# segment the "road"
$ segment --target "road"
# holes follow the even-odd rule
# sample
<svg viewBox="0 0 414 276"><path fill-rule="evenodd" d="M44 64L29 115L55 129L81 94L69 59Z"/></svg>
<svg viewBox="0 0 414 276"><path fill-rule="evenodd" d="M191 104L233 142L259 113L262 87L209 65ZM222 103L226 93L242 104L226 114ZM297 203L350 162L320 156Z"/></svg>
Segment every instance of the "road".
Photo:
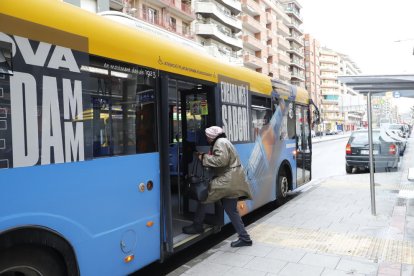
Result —
<svg viewBox="0 0 414 276"><path fill-rule="evenodd" d="M346 174L345 169L345 147L349 137L345 137L340 139L327 141L322 141L318 143L314 143L312 147L312 179L326 178L332 176L342 175Z"/></svg>

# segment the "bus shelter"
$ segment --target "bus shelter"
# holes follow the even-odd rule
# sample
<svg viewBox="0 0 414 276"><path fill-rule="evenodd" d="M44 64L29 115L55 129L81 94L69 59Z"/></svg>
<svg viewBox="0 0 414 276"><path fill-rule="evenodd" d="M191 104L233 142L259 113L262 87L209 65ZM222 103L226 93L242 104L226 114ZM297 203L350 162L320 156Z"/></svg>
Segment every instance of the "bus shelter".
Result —
<svg viewBox="0 0 414 276"><path fill-rule="evenodd" d="M372 215L376 215L375 193L374 172L373 148L372 127L372 117L371 96L376 95L380 96L392 90L394 97L407 97L414 98L414 75L352 75L350 76L339 76L338 80L347 86L350 87L360 94L367 96L368 131L369 147L370 177L371 207Z"/></svg>

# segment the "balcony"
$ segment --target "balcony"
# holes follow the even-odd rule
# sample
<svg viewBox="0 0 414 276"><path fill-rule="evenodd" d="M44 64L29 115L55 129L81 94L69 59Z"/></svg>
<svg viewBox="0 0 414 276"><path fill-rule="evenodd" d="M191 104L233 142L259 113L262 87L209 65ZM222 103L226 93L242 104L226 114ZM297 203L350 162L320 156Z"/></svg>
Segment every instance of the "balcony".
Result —
<svg viewBox="0 0 414 276"><path fill-rule="evenodd" d="M275 56L277 53L277 48L270 45L267 45L267 50L268 56Z"/></svg>
<svg viewBox="0 0 414 276"><path fill-rule="evenodd" d="M261 8L259 3L253 0L243 0L241 1L242 9L243 11L248 14L252 16L254 16L262 14L262 8Z"/></svg>
<svg viewBox="0 0 414 276"><path fill-rule="evenodd" d="M193 40L193 32L192 34L189 28L183 28L183 25L178 25L170 24L170 22L167 22L162 20L157 16L153 17L149 17L147 12L143 11L142 15L138 13L135 17L135 18L139 19L144 22L141 24L136 23L134 24L140 28L148 29L147 28L142 26L146 22L150 24L160 28L168 31L166 35L167 37L169 33L173 33L179 35L188 39ZM154 32L154 30L150 30L150 32Z"/></svg>
<svg viewBox="0 0 414 276"><path fill-rule="evenodd" d="M278 75L279 73L277 64L273 63L269 64L268 65L268 71L272 73L274 74L272 75Z"/></svg>
<svg viewBox="0 0 414 276"><path fill-rule="evenodd" d="M164 8L171 14L184 20L185 21L192 21L196 18L195 14L191 9L191 4L188 4L184 2L177 0L146 0L147 2L148 3L160 8Z"/></svg>
<svg viewBox="0 0 414 276"><path fill-rule="evenodd" d="M278 36L277 41L278 41L278 45L279 49L286 51L290 50L290 43L282 36Z"/></svg>
<svg viewBox="0 0 414 276"><path fill-rule="evenodd" d="M246 67L257 69L260 69L266 67L267 69L267 63L266 63L261 59L251 54L247 53L246 52L243 56L243 60Z"/></svg>
<svg viewBox="0 0 414 276"><path fill-rule="evenodd" d="M291 48L287 50L288 53L295 54L297 56L298 56L303 59L304 57L303 49L295 48Z"/></svg>
<svg viewBox="0 0 414 276"><path fill-rule="evenodd" d="M323 99L321 100L322 104L327 105L338 105L339 103L339 101L335 100L331 100Z"/></svg>
<svg viewBox="0 0 414 276"><path fill-rule="evenodd" d="M268 23L275 22L277 18L277 17L276 13L272 10L271 9L267 11L266 12L266 23Z"/></svg>
<svg viewBox="0 0 414 276"><path fill-rule="evenodd" d="M302 28L297 24L292 23L288 23L287 26L288 28L293 29L298 33L301 35L303 35L304 32Z"/></svg>
<svg viewBox="0 0 414 276"><path fill-rule="evenodd" d="M321 64L320 69L321 73L322 71L333 72L338 73L339 71L338 67L334 66L325 66Z"/></svg>
<svg viewBox="0 0 414 276"><path fill-rule="evenodd" d="M291 77L292 81L294 80L305 81L305 77L303 73L295 72L291 72Z"/></svg>
<svg viewBox="0 0 414 276"><path fill-rule="evenodd" d="M320 76L321 80L335 80L337 79L337 75L332 75L324 74Z"/></svg>
<svg viewBox="0 0 414 276"><path fill-rule="evenodd" d="M241 6L241 2L240 1L230 0L217 0L217 2L223 5L232 11L233 14L239 14L242 10Z"/></svg>
<svg viewBox="0 0 414 276"><path fill-rule="evenodd" d="M340 85L336 83L321 83L321 88L332 89L340 89Z"/></svg>
<svg viewBox="0 0 414 276"><path fill-rule="evenodd" d="M215 45L212 45L208 46L204 46L208 54L223 61L223 60L233 64L240 65L244 64L243 63L241 56L237 55L237 52L230 52L223 47L219 47Z"/></svg>
<svg viewBox="0 0 414 276"><path fill-rule="evenodd" d="M277 33L269 29L266 29L266 34L268 38L269 39L276 40L277 38Z"/></svg>
<svg viewBox="0 0 414 276"><path fill-rule="evenodd" d="M290 36L290 32L288 27L280 20L278 20L277 25L277 30L278 34L283 36L284 37Z"/></svg>
<svg viewBox="0 0 414 276"><path fill-rule="evenodd" d="M303 23L303 19L298 10L294 9L290 7L287 7L285 10L286 14L290 15L294 17L301 23Z"/></svg>
<svg viewBox="0 0 414 276"><path fill-rule="evenodd" d="M286 38L288 41L292 41L303 47L304 46L303 37L299 36L289 36Z"/></svg>
<svg viewBox="0 0 414 276"><path fill-rule="evenodd" d="M206 38L211 38L219 41L230 46L234 51L237 51L243 48L243 44L242 40L235 37L234 35L225 33L221 27L215 24L208 24L196 23L195 28L195 32L196 34Z"/></svg>
<svg viewBox="0 0 414 276"><path fill-rule="evenodd" d="M278 56L279 63L283 65L289 65L291 62L290 57L283 53L279 51Z"/></svg>
<svg viewBox="0 0 414 276"><path fill-rule="evenodd" d="M250 16L248 15L243 15L242 18L242 22L243 22L242 26L246 29L253 33L256 33L264 31L264 26L261 25L260 22L259 22Z"/></svg>
<svg viewBox="0 0 414 276"><path fill-rule="evenodd" d="M285 81L290 81L291 79L291 75L290 71L289 71L281 66L279 66L279 76L280 80Z"/></svg>
<svg viewBox="0 0 414 276"><path fill-rule="evenodd" d="M338 61L337 58L333 58L335 57L321 55L320 59L320 63L334 64L336 65L340 63Z"/></svg>
<svg viewBox="0 0 414 276"><path fill-rule="evenodd" d="M263 73L261 74L267 75L269 74L268 67L266 66L261 68L260 68L255 71L261 73Z"/></svg>
<svg viewBox="0 0 414 276"><path fill-rule="evenodd" d="M278 1L272 0L263 0L263 1L267 6L271 7L272 11L276 14L277 18L282 18L283 21L287 23L288 21L289 23L291 19L290 18L286 13L285 11L285 7Z"/></svg>
<svg viewBox="0 0 414 276"><path fill-rule="evenodd" d="M207 14L211 15L212 18L222 23L232 29L233 32L237 33L237 32L241 31L242 27L242 24L240 20L239 20L234 16L233 16L226 14L223 8L216 5L215 3L211 2L196 2L195 5L195 12L203 14Z"/></svg>
<svg viewBox="0 0 414 276"><path fill-rule="evenodd" d="M265 45L259 40L250 35L243 35L243 45L250 49L254 50L255 51L262 51L264 48L265 50L266 45Z"/></svg>
<svg viewBox="0 0 414 276"><path fill-rule="evenodd" d="M304 70L305 70L305 66L304 66L303 62L302 62L295 60L290 60L290 65L301 69Z"/></svg>
<svg viewBox="0 0 414 276"><path fill-rule="evenodd" d="M321 89L321 94L324 96L330 96L334 95L337 96L341 96L341 95L340 91L335 89L334 90L330 90L324 89L326 90Z"/></svg>

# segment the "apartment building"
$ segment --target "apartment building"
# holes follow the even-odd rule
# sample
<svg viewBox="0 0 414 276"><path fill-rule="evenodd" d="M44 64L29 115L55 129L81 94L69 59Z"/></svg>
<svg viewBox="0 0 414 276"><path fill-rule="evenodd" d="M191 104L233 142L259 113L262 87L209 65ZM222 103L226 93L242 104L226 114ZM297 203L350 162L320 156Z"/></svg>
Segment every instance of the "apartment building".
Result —
<svg viewBox="0 0 414 276"><path fill-rule="evenodd" d="M195 36L195 40L206 48L208 53L223 60L238 64L242 64L242 56L239 54L243 47L243 43L240 34L242 30L242 23L238 17L242 9L240 1L234 0L195 0L193 3L194 11L196 14L196 19L192 24Z"/></svg>
<svg viewBox="0 0 414 276"><path fill-rule="evenodd" d="M355 129L358 127L362 126L363 119L366 114L366 101L365 97L359 94L351 88L341 83L340 84L341 86L342 104L340 108L344 116L344 131L350 131ZM339 53L340 58L339 75L356 75L361 74L361 70L355 62L351 60L349 56Z"/></svg>
<svg viewBox="0 0 414 276"><path fill-rule="evenodd" d="M321 105L322 98L320 85L321 83L320 74L321 76L320 69L320 63L319 59L320 55L320 45L319 41L314 38L309 34L305 34L304 40L305 48L305 76L306 80L305 85L306 90L309 92L311 98L316 106L319 108Z"/></svg>
<svg viewBox="0 0 414 276"><path fill-rule="evenodd" d="M191 28L191 24L196 18L196 14L192 11L191 2L190 0L66 0L64 1L73 4L91 12L118 11L156 26L182 37L194 40L194 34Z"/></svg>
<svg viewBox="0 0 414 276"><path fill-rule="evenodd" d="M245 67L279 79L283 81L290 81L291 76L289 71L290 59L286 51L290 49L290 45L286 38L289 34L289 30L286 25L290 23L290 19L284 11L284 7L276 0L241 0L242 4L242 12L241 17L243 29L243 63Z"/></svg>
<svg viewBox="0 0 414 276"><path fill-rule="evenodd" d="M341 129L344 122L344 116L339 106L342 106L341 87L338 81L338 77L340 70L340 57L338 53L327 48L321 48L320 55L321 90L322 98L322 104L320 109L321 113L321 118L323 121L323 130L337 129L337 128Z"/></svg>
<svg viewBox="0 0 414 276"><path fill-rule="evenodd" d="M304 46L303 31L300 25L303 23L303 19L300 13L301 6L297 0L279 0L284 5L286 14L290 17L290 22L288 25L289 31L289 35L287 38L290 43L290 49L287 51L290 55L290 61L291 83L296 86L305 87L305 75L304 52Z"/></svg>
<svg viewBox="0 0 414 276"><path fill-rule="evenodd" d="M361 73L361 71L357 65L346 55L337 52L327 48L321 48L320 55L321 89L322 98L321 115L323 122L324 130L337 129L346 131L353 130L360 126L366 111L365 107L366 103L363 96L359 95L355 91L338 81L338 75L357 75Z"/></svg>
<svg viewBox="0 0 414 276"><path fill-rule="evenodd" d="M190 39L203 46L208 54L235 64L242 65L253 70L284 81L299 85L298 78L304 82L303 39L299 38L302 33L299 27L302 21L299 15L294 16L299 12L300 6L296 0L292 1L270 0L194 0L190 4L190 0L64 0L68 2L93 12L99 12L112 10L119 11L185 38Z"/></svg>

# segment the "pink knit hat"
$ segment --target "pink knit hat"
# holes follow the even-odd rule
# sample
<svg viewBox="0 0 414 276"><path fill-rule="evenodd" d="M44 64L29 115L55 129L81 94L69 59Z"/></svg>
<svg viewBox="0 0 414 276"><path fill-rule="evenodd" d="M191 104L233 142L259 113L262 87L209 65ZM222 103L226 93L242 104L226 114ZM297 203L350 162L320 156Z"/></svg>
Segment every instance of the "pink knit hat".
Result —
<svg viewBox="0 0 414 276"><path fill-rule="evenodd" d="M214 126L207 128L205 131L206 136L210 139L213 140L218 136L223 133L224 133L223 129L217 126Z"/></svg>

